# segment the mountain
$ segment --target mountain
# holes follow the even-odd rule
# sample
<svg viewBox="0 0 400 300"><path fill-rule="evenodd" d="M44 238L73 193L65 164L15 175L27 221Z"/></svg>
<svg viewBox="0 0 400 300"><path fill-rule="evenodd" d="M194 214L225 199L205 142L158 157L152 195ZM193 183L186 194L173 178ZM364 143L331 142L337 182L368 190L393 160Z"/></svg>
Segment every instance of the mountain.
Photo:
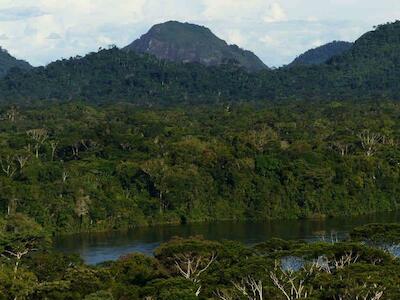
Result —
<svg viewBox="0 0 400 300"><path fill-rule="evenodd" d="M329 43L313 49L307 51L296 58L293 62L288 65L288 67L303 65L316 65L321 64L326 62L330 59L335 56L340 55L349 50L350 50L353 45L353 43L341 41L336 41Z"/></svg>
<svg viewBox="0 0 400 300"><path fill-rule="evenodd" d="M127 46L125 50L151 54L159 58L176 62L191 63L195 62L210 66L220 65L230 61L235 61L241 66L250 71L259 71L267 68L264 64L254 53L242 49L235 45L229 45L223 40L214 35L210 29L202 26L174 21L170 21L165 23L155 25L145 34L139 39Z"/></svg>
<svg viewBox="0 0 400 300"><path fill-rule="evenodd" d="M326 63L336 72L336 81L340 75L339 83L343 86L347 85L351 89L363 93L370 91L376 97L380 97L384 95L390 98L399 98L400 90L398 83L400 79L400 21L377 26L374 30L366 33L358 39L350 50L345 52L341 55L332 58Z"/></svg>
<svg viewBox="0 0 400 300"><path fill-rule="evenodd" d="M24 70L28 70L32 68L30 64L25 61L21 60L19 60L10 55L6 50L0 47L0 77L2 77L6 75L10 69L14 68L18 68Z"/></svg>
<svg viewBox="0 0 400 300"><path fill-rule="evenodd" d="M400 21L376 26L374 30L366 33L359 38L349 50L338 56L332 58L328 63L337 66L348 66L348 65L366 68L372 67L394 67L400 63Z"/></svg>
<svg viewBox="0 0 400 300"><path fill-rule="evenodd" d="M333 57L323 64L307 66L301 65L295 68L266 69L259 72L248 72L230 59L224 64L216 66L207 66L196 63L179 63L159 59L155 56L116 48L106 49L80 57L61 60L27 72L13 68L0 82L0 102L14 102L18 101L22 103L49 100L64 102L78 99L93 103L129 102L139 105L164 105L171 106L185 104L209 104L248 101L253 102L312 99L328 101L333 100L352 100L385 99L400 100L400 20L398 22L382 25L360 37L348 51Z"/></svg>
<svg viewBox="0 0 400 300"><path fill-rule="evenodd" d="M290 96L298 98L317 98L323 100L342 99L346 100L385 99L400 100L400 87L398 83L400 79L400 21L376 26L374 30L366 33L356 40L352 47L340 55L334 56L325 63L320 65L302 66L294 68L282 68L278 70L279 86L278 91L286 97Z"/></svg>
<svg viewBox="0 0 400 300"><path fill-rule="evenodd" d="M251 73L231 62L218 66L205 66L201 64L186 64L162 61L152 55L129 52L114 47L109 49L103 49L98 52L88 54L84 57L78 56L74 58L60 60L43 67L34 68L31 72L24 72L18 69L13 69L0 82L0 102L27 102L47 99L61 102L78 99L93 103L100 103L118 101L147 105L160 104L172 105L183 103L214 103L220 100L229 99L233 100L246 95L252 91L256 91L257 78L256 73Z"/></svg>

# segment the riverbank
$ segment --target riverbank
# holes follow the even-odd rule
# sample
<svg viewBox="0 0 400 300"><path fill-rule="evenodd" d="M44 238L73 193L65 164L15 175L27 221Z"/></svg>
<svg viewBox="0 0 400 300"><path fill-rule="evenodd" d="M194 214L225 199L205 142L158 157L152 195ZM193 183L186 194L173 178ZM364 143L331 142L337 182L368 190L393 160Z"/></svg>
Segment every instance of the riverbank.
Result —
<svg viewBox="0 0 400 300"><path fill-rule="evenodd" d="M198 220L192 220L190 219L183 222L177 219L173 221L155 222L154 219L147 222L140 223L136 223L132 226L126 226L121 228L105 227L96 227L96 225L91 228L83 228L73 231L52 231L52 236L57 237L80 234L90 234L110 232L119 232L130 231L139 228L148 228L160 226L174 226L196 224L205 224L223 222L241 223L246 222L250 223L263 222L286 221L319 221L342 218L352 218L373 216L381 214L393 214L400 213L400 210L395 210L391 211L386 210L384 211L376 211L368 213L358 214L348 214L333 216L328 216L324 214L314 214L307 217L297 218L265 218L267 219L225 218L219 219L209 218Z"/></svg>
<svg viewBox="0 0 400 300"><path fill-rule="evenodd" d="M346 238L346 234L355 227L372 223L387 223L400 222L400 211L390 213L382 213L349 218L348 217L304 220L273 220L261 222L233 222L229 221L205 223L193 223L182 225L162 225L147 227L136 227L135 229L118 231L94 232L60 236L55 238L54 243L55 249L68 253L76 253L89 263L96 263L106 260L114 260L120 256L134 252L152 254L154 249L161 243L165 242L175 236L185 237L196 236L202 236L207 239L214 240L222 240L226 239L238 241L248 245L262 242L275 237L290 240L302 239L307 240L330 240L332 234L339 239Z"/></svg>
<svg viewBox="0 0 400 300"><path fill-rule="evenodd" d="M71 101L67 104L48 103L47 108L35 106L20 108L14 122L7 119L0 122L2 137L2 159L6 172L0 173L1 206L3 214L18 212L28 216L50 231L59 234L88 231L100 231L163 224L210 222L217 220L256 220L328 217L346 214L356 215L399 208L400 156L395 142L400 133L397 123L400 107L396 101L368 102L346 102L337 106L325 101L289 102L259 106L236 104L227 111L221 106L159 108L130 106L116 104L93 107L80 102ZM372 152L366 150L363 146L370 135L379 137ZM34 140L39 136L43 138L43 144ZM2 114L7 115L8 109L4 108Z"/></svg>

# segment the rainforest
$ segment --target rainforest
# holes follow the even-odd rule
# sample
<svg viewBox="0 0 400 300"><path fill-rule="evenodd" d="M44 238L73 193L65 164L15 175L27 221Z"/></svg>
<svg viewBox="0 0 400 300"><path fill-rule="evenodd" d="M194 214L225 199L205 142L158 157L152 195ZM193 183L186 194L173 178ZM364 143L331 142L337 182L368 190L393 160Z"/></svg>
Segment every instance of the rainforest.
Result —
<svg viewBox="0 0 400 300"><path fill-rule="evenodd" d="M363 224L349 229L340 236L326 233L318 234L311 239L284 240L270 235L261 243L206 239L201 236L174 237L166 242L157 242L150 253L131 253L114 260L93 265L54 246L57 237L75 234L106 232L110 234L150 226L221 222L267 222L279 220L327 220L337 217L352 218L378 213L396 213L400 207L400 88L400 21L377 26L343 48L334 43L310 52L301 61L311 57L313 63L268 68L252 53L218 39L207 28L176 22L159 24L140 40L125 49L112 46L88 54L55 61L45 66L33 67L13 58L2 49L0 86L0 299L121 299L172 300L207 299L238 300L291 299L370 300L400 299L400 228L398 223ZM156 54L172 54L185 57L177 61ZM198 41L202 49L191 48ZM131 48L144 50L139 53Z"/></svg>
<svg viewBox="0 0 400 300"><path fill-rule="evenodd" d="M1 152L0 203L4 216L17 212L27 214L51 231L65 233L86 230L116 229L161 223L178 223L220 220L252 220L292 218L323 218L341 215L354 215L399 209L399 199L400 153L398 148L400 104L392 101L366 102L307 102L259 106L243 105L158 109L146 109L126 104L96 107L81 103L53 104L31 108L8 107L3 110L0 125L2 145Z"/></svg>

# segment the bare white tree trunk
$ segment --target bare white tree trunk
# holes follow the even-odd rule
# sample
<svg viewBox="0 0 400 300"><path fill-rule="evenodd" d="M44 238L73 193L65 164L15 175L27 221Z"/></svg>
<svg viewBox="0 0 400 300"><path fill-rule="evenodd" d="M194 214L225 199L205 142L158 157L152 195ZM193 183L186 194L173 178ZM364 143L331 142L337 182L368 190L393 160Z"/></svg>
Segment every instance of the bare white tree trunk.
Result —
<svg viewBox="0 0 400 300"><path fill-rule="evenodd" d="M50 145L52 153L51 155L51 159L53 162L55 155L58 145L58 142L56 141L50 141Z"/></svg>
<svg viewBox="0 0 400 300"><path fill-rule="evenodd" d="M48 133L46 129L40 128L38 129L33 129L29 130L26 132L28 136L32 138L35 142L36 143L34 147L35 149L35 157L38 158L39 158L39 151L41 146L48 138Z"/></svg>
<svg viewBox="0 0 400 300"><path fill-rule="evenodd" d="M243 278L240 283L236 282L232 282L237 291L239 291L242 295L246 297L250 300L263 300L263 283L261 280L257 280L251 276L246 276L248 277Z"/></svg>
<svg viewBox="0 0 400 300"><path fill-rule="evenodd" d="M362 147L365 151L367 157L368 156L369 157L374 155L377 149L377 147L382 140L382 136L380 134L376 133L372 133L368 130L365 130L358 135L360 139Z"/></svg>
<svg viewBox="0 0 400 300"><path fill-rule="evenodd" d="M186 279L198 285L199 285L195 293L197 298L200 294L202 286L200 284L200 275L203 273L213 264L217 257L215 253L213 253L208 257L200 255L194 255L191 253L184 253L186 254L176 255L175 258L175 264L180 274Z"/></svg>

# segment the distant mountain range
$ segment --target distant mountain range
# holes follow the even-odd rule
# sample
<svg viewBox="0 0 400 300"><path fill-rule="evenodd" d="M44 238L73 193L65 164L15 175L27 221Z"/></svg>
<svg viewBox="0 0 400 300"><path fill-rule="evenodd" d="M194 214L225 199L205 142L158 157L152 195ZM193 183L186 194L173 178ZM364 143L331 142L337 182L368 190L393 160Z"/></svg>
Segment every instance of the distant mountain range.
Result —
<svg viewBox="0 0 400 300"><path fill-rule="evenodd" d="M6 50L0 47L0 77L2 77L6 75L10 69L15 68L19 68L23 70L28 70L32 68L32 67L28 62L21 60L19 60L10 55Z"/></svg>
<svg viewBox="0 0 400 300"><path fill-rule="evenodd" d="M226 64L235 64L250 72L265 70L269 68L252 52L242 49L235 45L229 45L223 40L214 35L211 30L203 26L187 23L183 23L175 21L171 21L155 25L145 34L127 46L122 49L140 54L149 54L153 55L159 59L180 63L198 63L207 66L218 66ZM341 54L351 48L353 44L348 42L336 41L308 51L296 58L288 67L303 65L315 65L324 63L333 57ZM5 50L0 47L0 78L6 75L11 68L18 68L22 70L29 70L33 68L28 62L14 58Z"/></svg>
<svg viewBox="0 0 400 300"><path fill-rule="evenodd" d="M353 45L353 43L341 41L335 41L330 43L329 43L313 49L307 51L296 58L293 62L288 65L290 67L302 65L316 65L325 63L329 61L332 57L340 55L349 50L350 50Z"/></svg>
<svg viewBox="0 0 400 300"><path fill-rule="evenodd" d="M143 36L123 49L130 51L134 51L138 53L145 53L154 55L160 59L164 59L176 62L193 63L200 63L207 66L214 66L224 64L230 62L235 62L242 67L250 71L258 71L268 68L264 64L254 53L242 49L235 45L229 45L223 40L214 35L209 28L193 24L183 23L175 21L171 21L164 23L155 25Z"/></svg>
<svg viewBox="0 0 400 300"><path fill-rule="evenodd" d="M247 72L254 69L237 60L232 53L222 49L236 49L212 38L214 44L221 45L220 52L208 49L217 49L215 45L208 46L206 41L213 37L212 33L203 27L173 22L153 27L149 34L123 49L114 48L106 49L80 57L54 62L45 67L34 68L27 72L13 68L0 82L0 101L25 103L38 100L67 101L78 99L93 103L121 101L149 105L173 105L185 103L222 103L234 101L256 101L298 99L341 100L352 99L400 99L400 21L377 26L374 30L363 35L348 49L332 57L325 55L327 51L313 51L315 57L304 62L297 67L272 70L261 66L258 72ZM158 35L164 36L160 46L153 46L159 39L152 39ZM157 56L145 47L146 43L155 51L159 51ZM188 41L203 40L195 47ZM170 27L175 28L172 32L160 33ZM323 53L318 61L315 53ZM225 56L218 56L210 53L224 53ZM188 44L185 48L184 39ZM244 53L239 49L237 53ZM204 34L205 38L199 38Z"/></svg>

